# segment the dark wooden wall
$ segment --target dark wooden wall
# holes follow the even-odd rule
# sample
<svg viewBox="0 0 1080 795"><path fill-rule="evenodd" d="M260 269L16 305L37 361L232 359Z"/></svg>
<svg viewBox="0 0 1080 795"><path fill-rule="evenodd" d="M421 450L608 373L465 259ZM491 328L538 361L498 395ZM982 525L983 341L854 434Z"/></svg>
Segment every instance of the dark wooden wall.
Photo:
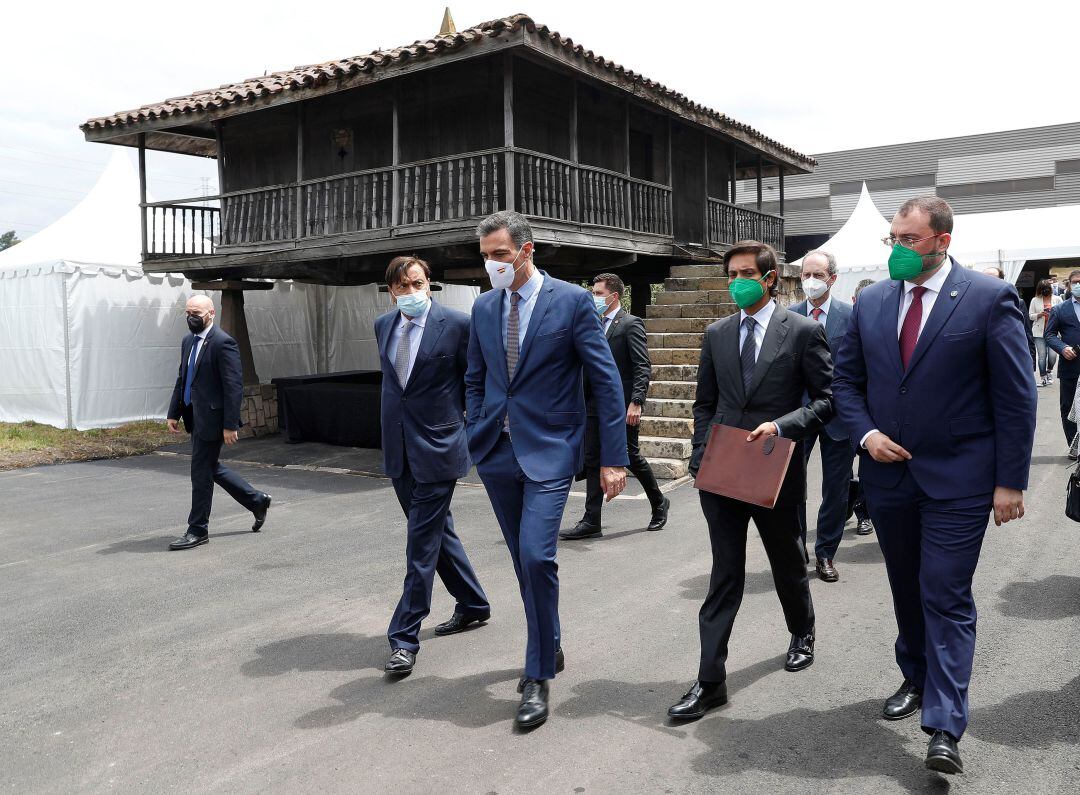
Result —
<svg viewBox="0 0 1080 795"><path fill-rule="evenodd" d="M318 98L304 103L304 179L311 179L392 165L392 93L389 85L378 83L373 85Z"/></svg>
<svg viewBox="0 0 1080 795"><path fill-rule="evenodd" d="M710 136L707 145L708 175L708 197L728 201L730 196L730 145Z"/></svg>
<svg viewBox="0 0 1080 795"><path fill-rule="evenodd" d="M291 105L228 118L220 124L224 156L223 168L224 180L223 193L295 182L297 161L297 126L295 106Z"/></svg>
<svg viewBox="0 0 1080 795"><path fill-rule="evenodd" d="M669 126L667 118L650 112L635 105L631 105L629 118L630 176L662 184L669 184L670 176L668 166L668 142Z"/></svg>
<svg viewBox="0 0 1080 795"><path fill-rule="evenodd" d="M706 236L705 225L706 198L705 193L705 134L681 124L672 124L672 151L673 231L675 242L704 244Z"/></svg>
<svg viewBox="0 0 1080 795"><path fill-rule="evenodd" d="M514 140L516 146L566 159L571 159L570 132L570 118L573 99L573 81L568 77L530 62L519 58L514 61Z"/></svg>
<svg viewBox="0 0 1080 795"><path fill-rule="evenodd" d="M399 80L399 132L402 164L417 161L503 146L503 114L502 59L493 57L476 59L427 70L406 76Z"/></svg>
<svg viewBox="0 0 1080 795"><path fill-rule="evenodd" d="M627 145L625 121L626 106L624 100L619 96L581 82L578 87L578 124L579 162L625 174L626 168Z"/></svg>

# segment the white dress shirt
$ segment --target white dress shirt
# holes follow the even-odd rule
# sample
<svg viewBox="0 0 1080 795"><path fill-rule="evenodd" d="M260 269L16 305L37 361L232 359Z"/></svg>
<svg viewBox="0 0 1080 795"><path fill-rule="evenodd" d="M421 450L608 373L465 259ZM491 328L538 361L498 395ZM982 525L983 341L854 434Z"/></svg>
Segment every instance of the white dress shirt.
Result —
<svg viewBox="0 0 1080 795"><path fill-rule="evenodd" d="M612 307L602 318L602 330L605 335L606 336L615 317L621 308L621 303L617 302Z"/></svg>
<svg viewBox="0 0 1080 795"><path fill-rule="evenodd" d="M746 330L744 324L746 317L753 317L755 324L753 328L755 337L755 362L758 359L768 326L774 314L776 306L775 300L771 299L755 314L750 316L744 310L740 310L740 325L739 348L741 352L746 336Z"/></svg>
<svg viewBox="0 0 1080 795"><path fill-rule="evenodd" d="M518 307L519 321L519 353L522 349L532 312L536 304L536 299L543 282L543 274L539 269L534 267L533 275L516 291L519 295ZM505 300L502 306L502 332L504 347L506 347L506 332L511 306L511 297L514 290L505 287Z"/></svg>
<svg viewBox="0 0 1080 795"><path fill-rule="evenodd" d="M393 324L387 348L387 355L392 365L396 360L396 354L401 335L406 325L412 323L413 327L410 331L408 363L406 378L407 384L416 359L431 305L430 300L427 307L421 316L410 319L399 312L398 322Z"/></svg>

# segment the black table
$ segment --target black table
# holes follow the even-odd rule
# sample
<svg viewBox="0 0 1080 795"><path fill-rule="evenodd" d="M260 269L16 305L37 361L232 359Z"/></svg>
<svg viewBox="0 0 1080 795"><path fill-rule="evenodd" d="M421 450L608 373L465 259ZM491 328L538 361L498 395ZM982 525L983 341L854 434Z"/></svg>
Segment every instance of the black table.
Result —
<svg viewBox="0 0 1080 795"><path fill-rule="evenodd" d="M288 443L314 441L338 445L371 448L381 448L380 410L381 404L381 371L348 371L342 372L273 379L272 383L277 387L279 423Z"/></svg>

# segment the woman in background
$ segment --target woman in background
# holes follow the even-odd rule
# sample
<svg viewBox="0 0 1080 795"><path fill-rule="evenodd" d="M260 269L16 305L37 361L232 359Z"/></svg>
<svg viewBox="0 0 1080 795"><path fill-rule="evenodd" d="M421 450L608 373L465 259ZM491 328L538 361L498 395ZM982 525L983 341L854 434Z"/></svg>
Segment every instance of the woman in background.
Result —
<svg viewBox="0 0 1080 795"><path fill-rule="evenodd" d="M1053 350L1048 347L1045 341L1044 334L1046 323L1053 308L1062 303L1062 297L1053 294L1052 283L1047 279L1039 282L1036 289L1036 294L1031 300L1029 307L1029 316L1032 321L1032 333L1034 337L1037 352L1039 372L1042 380L1037 386L1046 386L1053 383L1053 370L1056 363L1057 357Z"/></svg>

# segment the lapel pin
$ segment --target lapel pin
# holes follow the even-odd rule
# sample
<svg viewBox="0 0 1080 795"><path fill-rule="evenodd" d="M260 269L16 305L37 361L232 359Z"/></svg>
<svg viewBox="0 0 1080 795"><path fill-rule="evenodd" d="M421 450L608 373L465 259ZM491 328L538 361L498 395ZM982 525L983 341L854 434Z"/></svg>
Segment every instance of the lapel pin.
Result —
<svg viewBox="0 0 1080 795"><path fill-rule="evenodd" d="M954 298L958 296L958 291L954 290L950 293L950 297Z"/></svg>

